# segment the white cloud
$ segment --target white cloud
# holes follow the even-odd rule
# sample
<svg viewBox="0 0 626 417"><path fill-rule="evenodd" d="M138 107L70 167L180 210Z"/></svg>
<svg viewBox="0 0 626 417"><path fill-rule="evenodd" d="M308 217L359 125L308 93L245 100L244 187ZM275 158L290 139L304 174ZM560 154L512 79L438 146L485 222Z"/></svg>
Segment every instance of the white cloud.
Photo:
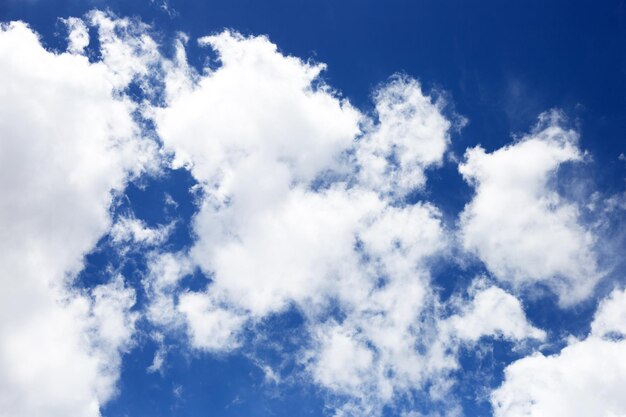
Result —
<svg viewBox="0 0 626 417"><path fill-rule="evenodd" d="M206 294L196 293L184 293L180 297L178 309L186 318L192 346L196 348L211 351L228 351L234 349L239 345L237 337L241 327L246 320L245 316L239 315L229 309L216 305L215 301L211 297Z"/></svg>
<svg viewBox="0 0 626 417"><path fill-rule="evenodd" d="M96 343L99 347L106 351L108 357L114 357L114 351L128 343L132 335L134 324L138 316L137 313L130 313L129 310L135 303L135 293L133 289L129 288L125 288L122 276L118 276L108 284L98 286L91 292L93 297L93 304L91 307L91 313L97 324L95 331L97 332Z"/></svg>
<svg viewBox="0 0 626 417"><path fill-rule="evenodd" d="M82 267L82 257L110 227L109 208L113 192L122 191L129 176L139 174L153 158L153 144L142 139L132 117L135 105L114 93L122 84L111 68L102 63L90 63L86 57L76 53L54 54L45 50L34 33L23 23L2 24L0 31L0 76L4 81L0 86L0 185L3 195L0 207L0 415L25 417L34 416L99 416L99 406L113 396L119 371L121 352L128 348L135 318L130 308L134 302L134 293L117 280L88 292L68 290L73 277ZM85 40L76 36L70 43L75 53ZM82 30L77 20L72 25Z"/></svg>
<svg viewBox="0 0 626 417"><path fill-rule="evenodd" d="M204 186L205 198L195 221L195 230L199 238L191 252L192 258L209 273L213 273L214 286L254 314L262 315L283 309L290 301L301 301L327 291L329 280L358 267L354 249L356 234L383 211L395 212L401 226L389 224L378 228L411 227L409 217L414 209L394 210L369 187L351 187L344 182L355 169L343 155L365 142L355 142L363 116L325 86L311 87L324 65L306 63L296 58L282 56L266 38L245 38L229 32L200 40L218 51L222 66L202 76L190 77L196 85L173 89L167 107L156 111L157 127L166 147L175 152L175 165L190 164L192 173ZM426 122L442 126L435 128L435 142L442 141L436 152L427 143L413 151L412 158L426 165L439 161L447 140L445 117L436 117L438 106L422 94L417 83L408 79L395 79L387 89L381 88L377 96L382 117L387 125L384 129L374 125L372 134L381 145L385 130L407 131L420 123L419 115L425 114ZM338 179L334 184L321 190L309 189L315 180L325 175ZM406 113L406 117L393 119L391 110L396 107ZM414 142L427 142L428 133L423 128ZM175 85L191 85L180 80L181 73L176 72ZM184 54L179 51L178 60L184 60ZM182 61L178 65L189 70Z"/></svg>
<svg viewBox="0 0 626 417"><path fill-rule="evenodd" d="M528 339L544 340L545 333L528 323L519 301L499 288L476 285L471 293L472 299L455 302L462 308L458 314L444 319L435 309L436 295L429 290L426 275L420 283L416 273L410 278L400 278L406 275L406 271L384 287L370 290L369 294L345 311L346 316L341 323L334 321L311 324L314 340L313 347L308 351L307 364L316 382L344 398L346 402L338 407L338 415L376 414L382 405L391 403L398 397L431 382L430 399L434 402L448 398L445 408L456 409L449 392L454 383L448 378L449 372L458 369L457 354L460 345L477 344L482 337L491 336L518 342Z"/></svg>
<svg viewBox="0 0 626 417"><path fill-rule="evenodd" d="M488 287L483 283L478 282L470 292L472 297L470 304L465 301L459 302L461 311L446 320L443 325L451 335L465 341L477 342L482 336L497 336L518 341L529 338L543 340L546 336L545 332L531 325L527 320L520 301L512 295L497 287L493 286Z"/></svg>
<svg viewBox="0 0 626 417"><path fill-rule="evenodd" d="M521 359L508 366L505 371L505 379L502 385L491 394L495 417L538 417L543 416L566 417L585 417L590 416L613 417L626 415L626 399L623 388L626 384L626 351L625 328L623 319L626 315L625 292L616 290L606 300L601 303L595 317L590 335L584 340L573 340L558 354L545 356L540 353Z"/></svg>
<svg viewBox="0 0 626 417"><path fill-rule="evenodd" d="M348 333L346 329L336 323L331 325L317 328L321 344L315 366L312 369L313 377L320 383L328 388L358 396L364 393L364 382L371 373L371 369L374 364L374 353L367 346L365 342L359 339L358 334Z"/></svg>
<svg viewBox="0 0 626 417"><path fill-rule="evenodd" d="M135 301L133 289L125 289L119 279L107 285L96 287L90 295L66 294L64 300L54 299L60 294L34 286L31 278L29 292L23 293L13 290L9 295L15 297L13 302L3 303L1 330L0 363L2 374L0 381L0 414L8 416L99 416L100 405L116 393L115 384L117 380L121 363L120 353L128 348L137 315L129 311ZM26 306L21 308L15 306L18 302Z"/></svg>
<svg viewBox="0 0 626 417"><path fill-rule="evenodd" d="M360 141L356 155L360 169L359 176L362 183L381 192L402 195L425 184L426 180L424 170L429 167L440 164L449 141L449 131L452 124L441 112L444 105L443 98L436 101L431 97L424 94L418 81L406 77L398 76L376 91L374 97L379 122L370 127L368 132Z"/></svg>
<svg viewBox="0 0 626 417"><path fill-rule="evenodd" d="M68 52L75 54L82 54L84 50L89 44L90 40L87 26L81 18L70 17L62 20L68 28L68 46L67 48Z"/></svg>
<svg viewBox="0 0 626 417"><path fill-rule="evenodd" d="M264 38L244 38L239 35L226 32L201 41L220 52L222 67L198 78L194 88L175 88L169 106L156 112L157 127L166 147L175 152L175 164L191 163L191 172L204 187L205 198L195 220L194 228L199 238L191 252L192 259L213 277L212 292L235 303L258 317L284 309L291 300L315 296L341 262L341 254L352 252L353 233L360 215L370 205L382 204L374 194L348 193L343 185L318 193L307 189L308 185L325 170L338 167L342 152L349 148L359 130L360 114L324 88L314 89L310 84L323 68L278 53L275 46ZM176 79L168 78L168 84L187 85L178 75ZM322 230L332 234L328 240L321 240Z"/></svg>
<svg viewBox="0 0 626 417"><path fill-rule="evenodd" d="M199 76L187 66L184 55L184 39L180 39L175 60L166 64L168 106L154 111L157 128L166 148L174 153L174 166L187 166L203 188L202 204L193 222L197 239L188 255L161 255L169 270L186 270L196 264L211 280L206 291L177 293L176 284L153 295L156 316L170 317L166 322L181 324L174 311L181 312L193 347L213 351L227 351L237 348L243 326L295 306L305 317L312 341L300 358L313 380L342 401L336 415L377 414L394 399L433 382L432 393L442 399L449 384L443 376L457 367L455 343L462 338L474 343L480 336L498 334L506 338L543 337L543 333L526 322L520 303L512 296L494 287L478 295L472 309L459 319L473 324L492 305L514 323L495 322L469 335L451 337L458 329L440 334L436 295L430 286L429 261L445 251L449 242L438 209L428 203L404 204L401 199L409 192L424 185L426 168L440 164L449 141L450 122L442 115L442 103L424 94L418 82L407 77L395 77L375 93L378 122L367 118L341 99L327 86L312 87L324 66L281 55L265 37L249 38L227 32L200 40L217 51L222 65ZM159 287L161 262L156 262L151 280ZM342 320L328 318L329 307L340 308Z"/></svg>
<svg viewBox="0 0 626 417"><path fill-rule="evenodd" d="M118 245L134 243L134 244L153 245L157 245L163 243L169 236L175 223L172 223L154 228L150 228L142 221L131 216L121 216L114 224L109 232L114 243Z"/></svg>
<svg viewBox="0 0 626 417"><path fill-rule="evenodd" d="M133 81L139 81L145 93L150 95L151 85L146 81L151 79L160 67L162 58L158 50L156 42L149 34L150 27L137 20L126 18L119 18L111 13L95 10L87 15L88 23L97 28L100 45L100 51L102 58L101 64L107 67L107 78L113 83L116 88L123 88Z"/></svg>
<svg viewBox="0 0 626 417"><path fill-rule="evenodd" d="M307 366L316 381L336 394L351 397L337 410L346 415L380 412L380 407L401 395L423 386L425 382L455 367L456 361L443 351L443 345L436 342L434 305L435 297L430 287L425 260L445 249L445 239L437 210L430 206L418 204L413 206L386 208L358 231L362 243L361 254L369 260L353 273L353 278L342 277L345 283L340 281L335 284L344 317L340 322L319 322L312 319L310 325L315 342L307 354ZM352 355L360 360L344 361L336 359L337 354L341 357Z"/></svg>
<svg viewBox="0 0 626 417"><path fill-rule="evenodd" d="M605 299L600 303L593 322L591 326L592 335L601 337L614 334L626 336L626 290L621 291L615 290Z"/></svg>
<svg viewBox="0 0 626 417"><path fill-rule="evenodd" d="M155 324L168 328L180 326L180 318L176 309L175 300L175 293L178 287L179 281L185 276L193 272L193 266L186 255L179 253L154 253L148 256L149 260L148 267L148 275L144 282L144 286L149 299L146 314L149 320Z"/></svg>
<svg viewBox="0 0 626 417"><path fill-rule="evenodd" d="M557 192L553 181L555 173L562 163L580 161L583 157L577 146L578 134L561 126L560 116L554 112L542 115L539 125L529 134L513 144L487 154L480 146L466 151L465 160L459 167L461 174L477 190L474 198L465 208L460 218L462 243L464 248L477 254L495 276L518 287L539 282L549 285L558 294L561 305L570 305L588 296L601 276L593 250L596 237L580 223L578 206L561 198Z"/></svg>
<svg viewBox="0 0 626 417"><path fill-rule="evenodd" d="M157 343L157 349L154 355L153 360L149 367L146 369L148 373L153 373L157 372L162 373L164 364L168 351L164 341L164 337L163 333L155 332L151 335L153 340Z"/></svg>
<svg viewBox="0 0 626 417"><path fill-rule="evenodd" d="M210 45L220 53L221 67L200 78L195 88L170 98L169 106L157 112L158 131L166 147L175 151L177 164L193 161L192 171L195 177L212 189L212 196L218 205L230 194L240 193L269 201L275 199L276 193L289 187L291 181L310 181L323 170L336 166L339 154L351 145L354 137L358 132L359 114L346 103L338 100L329 92L311 87L311 83L324 67L320 65L309 65L296 58L286 57L276 52L276 47L264 38L243 38L239 35L225 32L219 35L201 39L203 44ZM261 176L242 175L251 172L263 172Z"/></svg>

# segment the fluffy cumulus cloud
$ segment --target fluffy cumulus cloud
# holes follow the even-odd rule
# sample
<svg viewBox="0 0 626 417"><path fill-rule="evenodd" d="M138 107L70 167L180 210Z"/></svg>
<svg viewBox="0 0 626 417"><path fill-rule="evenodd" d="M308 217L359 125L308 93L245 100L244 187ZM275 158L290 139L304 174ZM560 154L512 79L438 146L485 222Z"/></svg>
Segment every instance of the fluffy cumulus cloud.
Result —
<svg viewBox="0 0 626 417"><path fill-rule="evenodd" d="M495 286L488 286L480 280L471 287L471 303L464 299L458 302L460 312L448 318L441 325L451 337L457 337L462 340L475 342L483 336L499 336L513 340L535 339L542 340L546 338L545 332L528 323L520 301L514 296Z"/></svg>
<svg viewBox="0 0 626 417"><path fill-rule="evenodd" d="M569 305L589 296L595 285L601 277L594 252L595 235L580 221L580 209L575 203L566 201L558 194L555 181L557 170L562 164L581 161L583 155L577 146L578 138L576 131L563 127L562 116L556 112L542 114L539 123L531 133L519 139L516 143L488 153L480 146L467 150L464 161L459 167L461 174L475 189L475 197L465 208L460 219L462 245L468 250L476 254L496 277L519 288L535 283L542 283L551 287L557 293L562 304Z"/></svg>
<svg viewBox="0 0 626 417"><path fill-rule="evenodd" d="M311 344L302 350L300 360L313 380L341 400L336 413L348 415L375 414L397 397L419 388L458 366L450 348L461 339L453 325L439 333L436 296L430 285L430 263L445 254L450 243L438 209L425 201L407 205L403 197L426 184L425 170L442 163L452 124L443 114L444 102L425 94L416 80L398 75L374 92L376 118L363 115L318 78L324 66L283 55L268 39L227 32L200 39L200 43L216 50L220 66L197 73L186 64L183 38L179 42L175 60L166 64L167 105L154 111L157 129L166 149L174 155L174 166L187 166L202 188L201 204L193 225L197 239L188 254L162 254L152 263L150 286L154 289L153 316L170 318L164 322L186 327L193 347L211 351L235 349L244 325L295 307L305 317ZM521 306L511 295L496 293L492 304L476 306L476 311L497 304L504 314L513 314L515 324L493 322L488 329L474 329L473 338L497 334L515 339L544 336L526 322ZM177 284L192 264L198 266L211 280L206 291L181 293L176 301ZM338 306L340 318L328 313Z"/></svg>
<svg viewBox="0 0 626 417"><path fill-rule="evenodd" d="M195 262L213 275L215 294L234 299L253 314L260 316L283 309L290 300L300 302L336 287L335 277L351 277L361 267L359 257L364 246L381 255L386 251L403 254L416 259L442 244L436 242L427 249L419 246L425 240L441 238L437 210L430 206L398 207L360 176L380 178L377 165L353 161L354 148L367 143L368 150L356 154L376 153L381 160L393 159L390 150L377 151L371 142L381 142L382 129L410 129L400 124L420 124L423 116L416 108L436 120L422 130L432 129L435 140L426 133L411 139L392 137L412 144L416 148L410 162L424 167L440 160L445 149L448 124L438 112L438 107L422 94L414 80L397 79L376 95L384 114L383 121L358 142L364 117L325 85L313 85L324 66L281 55L265 37L247 38L226 32L200 40L204 44L212 46L220 56L221 66L198 78L193 86L169 98L168 106L156 111L158 131L166 147L175 153L174 164L187 164L196 178L203 186L204 198L194 226L199 239L190 253ZM429 223L425 236L413 236L403 232L408 228L419 228L422 217ZM393 120L390 114L394 105L406 114ZM423 143L426 155L421 155L417 144ZM395 252L385 246L398 245Z"/></svg>
<svg viewBox="0 0 626 417"><path fill-rule="evenodd" d="M0 185L3 195L0 208L0 416L98 416L100 404L113 396L120 363L120 352L128 347L136 317L130 310L134 302L134 290L125 287L120 277L88 291L71 290L69 286L74 276L82 267L82 257L110 227L109 208L113 193L122 190L128 177L142 172L152 159L153 145L142 139L132 116L135 105L115 92L124 83L116 72L103 62L92 63L80 53L85 44L83 23L69 19L72 31L68 53L53 53L44 49L35 33L22 22L3 24L0 30L0 75L4 81L0 87Z"/></svg>
<svg viewBox="0 0 626 417"><path fill-rule="evenodd" d="M491 396L495 417L508 417L561 416L576 417L591 416L614 417L626 415L626 399L623 394L623 388L626 383L626 330L625 326L626 306L626 290L615 290L608 298L601 302L594 318L589 336L582 340L572 339L560 353L549 356L538 353L515 362L505 369L505 381Z"/></svg>

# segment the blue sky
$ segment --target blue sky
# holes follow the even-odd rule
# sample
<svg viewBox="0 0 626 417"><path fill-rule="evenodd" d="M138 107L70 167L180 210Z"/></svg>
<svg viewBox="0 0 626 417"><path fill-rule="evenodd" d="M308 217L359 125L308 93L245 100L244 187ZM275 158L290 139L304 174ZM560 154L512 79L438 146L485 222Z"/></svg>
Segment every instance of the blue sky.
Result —
<svg viewBox="0 0 626 417"><path fill-rule="evenodd" d="M626 7L623 2L509 1L269 1L187 2L171 0L103 1L3 0L0 9L0 119L0 253L0 416L339 416L466 417L617 416L626 414L621 388L626 382L626 297L624 269L626 190Z"/></svg>

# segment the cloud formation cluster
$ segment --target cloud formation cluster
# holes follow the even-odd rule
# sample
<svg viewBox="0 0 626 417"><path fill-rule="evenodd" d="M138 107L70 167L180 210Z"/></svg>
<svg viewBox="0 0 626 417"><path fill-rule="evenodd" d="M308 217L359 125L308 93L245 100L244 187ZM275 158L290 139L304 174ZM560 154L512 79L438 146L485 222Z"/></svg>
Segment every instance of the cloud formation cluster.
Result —
<svg viewBox="0 0 626 417"><path fill-rule="evenodd" d="M247 37L228 31L199 39L200 44L218 53L219 65L199 71L189 65L185 55L186 38L180 35L173 58L163 56L145 24L95 11L84 19L68 18L68 52L56 53L44 49L33 31L20 22L3 25L0 34L0 75L7 81L0 88L0 179L4 197L0 205L0 409L9 416L99 416L101 406L114 395L123 352L132 345L135 322L142 316L161 332L184 330L191 348L211 352L233 352L244 344L245 333L273 315L295 311L303 317L308 342L293 354L307 378L325 389L337 416L376 415L399 400L422 392L445 409L461 349L491 337L516 343L545 341L549 334L528 321L519 294L537 284L548 285L566 307L589 298L602 275L594 249L598 237L581 220L577 203L560 196L555 181L560 165L583 160L576 131L567 128L557 112L545 113L531 133L491 153L478 146L467 150L458 172L476 190L455 224L448 224L423 192L429 172L444 163L454 123L446 112L446 100L424 91L416 79L396 74L373 93L374 114L361 112L320 79L325 66L284 55L265 37ZM615 387L626 378L626 370L611 364L624 363L624 293L616 290L598 309L589 337L571 342L557 355L532 354L507 367L504 382L491 396L495 416L625 415L626 406ZM111 221L111 200L133 179L167 165L187 168L197 182L198 208L192 223L194 241L184 250L172 253L161 247L173 225L152 229L131 215ZM108 283L80 290L72 284L87 254L106 233L122 254L129 246L150 247L149 266L142 284L149 300L142 310L133 309L135 293L117 274ZM433 267L457 254L482 262L491 277L476 278L467 290L444 301L432 282ZM88 25L97 28L101 59L90 61L84 53L89 46ZM197 269L206 277L206 288L191 291L181 282ZM147 100L137 103L126 93L130 85L138 85ZM141 117L153 121L158 141L142 127ZM572 381L590 381L583 388ZM155 358L154 371L163 364Z"/></svg>
<svg viewBox="0 0 626 417"><path fill-rule="evenodd" d="M200 40L219 54L220 67L197 75L181 62L168 81L173 84L166 106L156 111L157 131L177 164L186 164L203 188L202 206L194 219L195 242L184 262L196 265L212 280L205 292L183 292L177 304L165 303L171 317L174 309L183 314L193 347L214 351L236 349L243 326L295 307L306 319L312 342L300 355L313 380L343 400L337 414L375 414L396 398L433 383L445 390L445 376L458 366L455 353L460 343L474 343L484 336L498 336L514 340L543 339L546 334L528 324L518 299L494 286L476 293L472 308L446 320L431 285L430 269L432 262L444 262L452 242L438 209L426 201L406 203L406 195L425 186L426 170L442 163L450 138L451 123L443 114L444 101L424 94L417 80L397 75L373 94L376 112L372 117L359 112L317 79L322 66L282 55L266 38L224 33ZM327 313L332 308L341 310L338 318Z"/></svg>

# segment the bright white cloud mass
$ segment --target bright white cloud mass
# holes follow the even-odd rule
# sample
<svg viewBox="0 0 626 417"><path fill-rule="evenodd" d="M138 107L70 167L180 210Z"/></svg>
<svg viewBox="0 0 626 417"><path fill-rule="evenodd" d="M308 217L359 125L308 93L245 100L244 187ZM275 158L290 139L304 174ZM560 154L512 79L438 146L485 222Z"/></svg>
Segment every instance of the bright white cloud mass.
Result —
<svg viewBox="0 0 626 417"><path fill-rule="evenodd" d="M134 290L125 286L122 277L111 276L111 282L88 291L71 288L73 278L82 268L82 257L110 227L109 209L113 193L122 191L128 178L139 175L154 163L156 144L143 138L131 115L137 105L115 91L124 84L114 69L103 63L90 63L86 57L76 53L76 40L70 44L71 53L55 54L43 48L36 34L22 22L2 25L0 36L0 71L3 82L0 88L0 179L3 196L0 206L0 274L2 281L0 301L0 413L4 416L99 416L99 406L114 394L122 352L128 348L137 315L130 310L134 302Z"/></svg>
<svg viewBox="0 0 626 417"><path fill-rule="evenodd" d="M589 301L605 274L595 249L600 237L582 217L582 203L559 194L558 167L586 162L577 133L557 110L544 113L529 133L499 149L468 148L457 170L474 192L457 219L448 219L426 193L429 174L443 164L461 118L453 116L446 100L407 75L395 75L374 90L371 113L356 108L321 78L325 65L282 54L268 38L226 31L196 40L217 54L218 62L198 70L186 59L187 35L178 36L172 56L164 53L146 24L96 11L83 18L64 18L69 33L66 53L44 48L37 34L22 22L4 23L0 32L0 168L0 416L96 416L117 393L123 355L139 342L138 320L154 329L161 347L150 369L161 370L167 360L164 334L181 339L177 342L191 351L218 355L235 354L267 318L294 310L301 316L305 343L291 353L299 377L323 390L331 416L379 416L387 406L411 416L411 399L425 397L436 411L452 416L462 414L452 391L463 368L460 355L488 340L504 340L516 359L505 368L502 384L489 394L495 416L626 416L626 344L626 293L618 287L599 305L588 335L580 340L571 336L562 351L544 355L542 342L563 343L562 334L551 334L526 318L524 297L541 284L553 291L563 309ZM193 191L197 208L191 224L193 240L181 250L165 244L177 223L152 227L131 213L114 217L114 202L130 181L163 175L172 169L186 169L197 183ZM86 256L106 236L121 256L142 251L148 266L137 288L120 271L112 271L106 281L93 286L76 285ZM449 277L463 283L451 297L443 295L433 277L442 264L464 265L471 261L483 265L468 277ZM187 287L183 280L198 271L206 278L202 287ZM90 27L97 36L99 56L88 56ZM145 292L145 304L136 304L138 290ZM133 87L142 91L143 100L128 92ZM270 370L279 385L281 369Z"/></svg>

